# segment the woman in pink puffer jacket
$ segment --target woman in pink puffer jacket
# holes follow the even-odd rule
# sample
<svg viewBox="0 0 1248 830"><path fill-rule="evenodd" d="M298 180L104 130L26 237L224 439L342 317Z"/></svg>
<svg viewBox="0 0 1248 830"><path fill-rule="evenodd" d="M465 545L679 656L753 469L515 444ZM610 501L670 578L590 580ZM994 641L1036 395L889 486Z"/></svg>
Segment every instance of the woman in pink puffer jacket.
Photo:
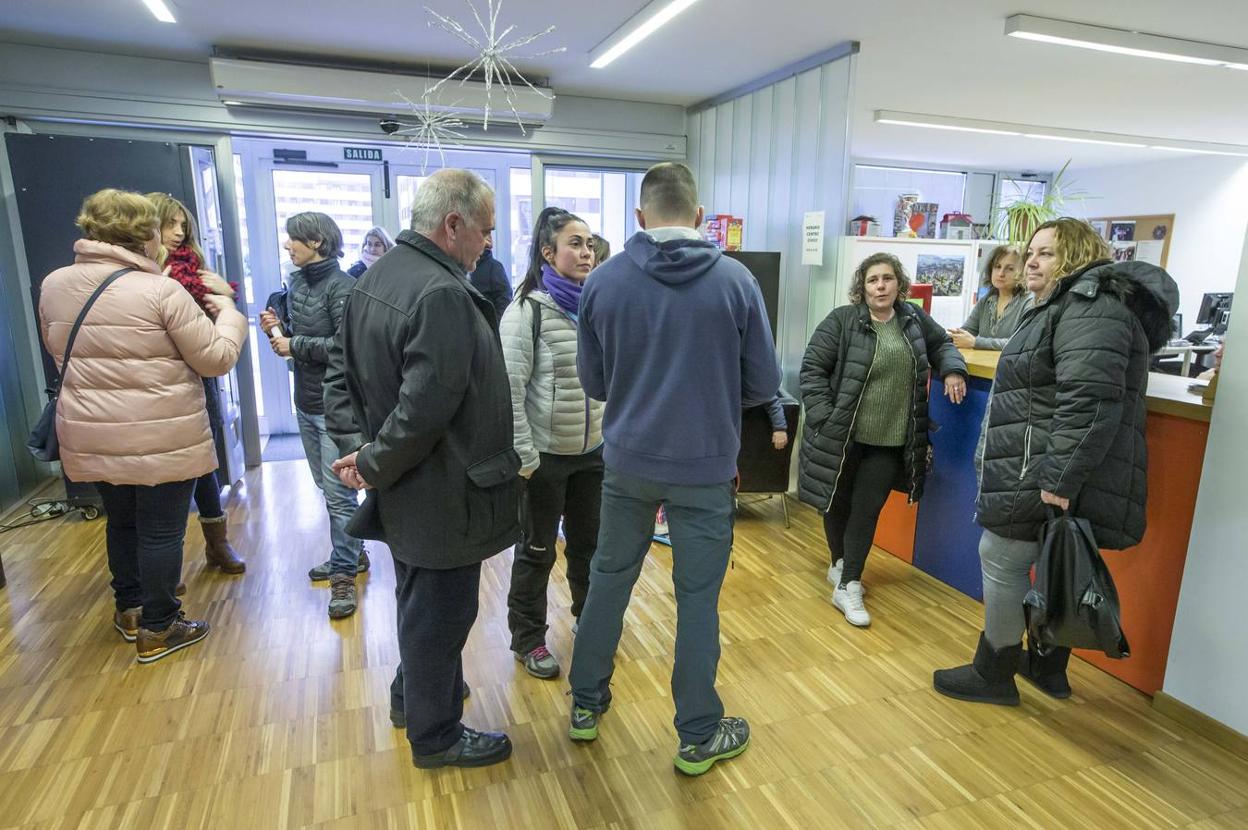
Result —
<svg viewBox="0 0 1248 830"><path fill-rule="evenodd" d="M48 275L42 283L39 310L43 343L60 368L73 323L95 289L117 270L130 269L101 293L80 328L62 384L56 420L62 465L68 480L96 483L108 515L107 548L116 606L114 625L127 641L137 641L138 662L150 662L202 639L209 631L208 622L185 619L175 592L182 566L182 549L194 479L217 467L200 377L220 376L235 366L247 333L247 321L225 294L206 299L216 320L209 319L180 285L162 275L155 259L161 241L156 207L140 194L108 189L86 198L77 222L85 237L75 243L75 262Z"/></svg>

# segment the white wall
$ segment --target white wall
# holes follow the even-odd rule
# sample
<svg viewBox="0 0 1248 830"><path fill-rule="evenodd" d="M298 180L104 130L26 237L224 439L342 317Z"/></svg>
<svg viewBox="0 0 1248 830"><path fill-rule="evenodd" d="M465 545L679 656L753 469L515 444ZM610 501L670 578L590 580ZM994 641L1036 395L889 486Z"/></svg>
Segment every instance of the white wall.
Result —
<svg viewBox="0 0 1248 830"><path fill-rule="evenodd" d="M752 93L688 117L688 159L697 179L701 200L709 213L727 213L744 218L744 250L782 252L780 306L777 310L777 338L786 392L797 394L797 374L809 334L844 293L837 290L838 239L845 231L847 216L849 107L855 57L851 55L815 68ZM803 213L824 210L826 221L823 266L801 266Z"/></svg>
<svg viewBox="0 0 1248 830"><path fill-rule="evenodd" d="M1248 442L1244 441L1243 425L1248 422L1248 324L1233 315L1217 392L1163 689L1167 694L1248 736L1248 604L1243 600L1248 580L1248 517L1244 496L1244 472L1248 467ZM1248 296L1248 246L1243 247L1235 290L1242 296ZM1237 224L1242 238L1245 222Z"/></svg>
<svg viewBox="0 0 1248 830"><path fill-rule="evenodd" d="M1184 329L1192 331L1204 292L1232 291L1238 274L1248 217L1248 159L1228 157L1195 156L1121 166L1086 169L1071 168L1069 175L1075 189L1086 191L1090 198L1072 211L1081 216L1176 214L1167 267L1180 286Z"/></svg>

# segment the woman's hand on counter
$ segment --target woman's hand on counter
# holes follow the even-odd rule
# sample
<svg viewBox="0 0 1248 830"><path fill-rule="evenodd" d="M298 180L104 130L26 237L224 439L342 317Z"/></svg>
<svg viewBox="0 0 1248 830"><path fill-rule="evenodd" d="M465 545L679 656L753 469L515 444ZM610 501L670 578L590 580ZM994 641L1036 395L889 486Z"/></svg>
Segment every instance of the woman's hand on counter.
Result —
<svg viewBox="0 0 1248 830"><path fill-rule="evenodd" d="M965 398L966 392L966 381L960 374L951 374L944 377L944 394L953 404L961 404Z"/></svg>
<svg viewBox="0 0 1248 830"><path fill-rule="evenodd" d="M975 335L959 328L948 329L948 332L955 346L960 349L971 349L975 348Z"/></svg>

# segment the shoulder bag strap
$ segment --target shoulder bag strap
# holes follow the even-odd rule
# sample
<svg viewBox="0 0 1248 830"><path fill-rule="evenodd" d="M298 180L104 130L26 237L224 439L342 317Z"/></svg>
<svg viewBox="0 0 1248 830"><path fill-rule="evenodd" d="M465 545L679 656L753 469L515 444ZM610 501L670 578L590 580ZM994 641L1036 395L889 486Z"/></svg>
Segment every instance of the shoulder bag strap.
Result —
<svg viewBox="0 0 1248 830"><path fill-rule="evenodd" d="M66 345L60 370L60 377L53 391L58 394L67 372L74 343L79 332L89 311L96 301L111 284L125 274L135 270L133 267L126 267L112 273L98 286L82 308L72 328Z"/></svg>
<svg viewBox="0 0 1248 830"><path fill-rule="evenodd" d="M533 316L532 329L534 361L536 363L536 356L539 343L542 324L542 304L532 297L526 297L526 301L530 304Z"/></svg>

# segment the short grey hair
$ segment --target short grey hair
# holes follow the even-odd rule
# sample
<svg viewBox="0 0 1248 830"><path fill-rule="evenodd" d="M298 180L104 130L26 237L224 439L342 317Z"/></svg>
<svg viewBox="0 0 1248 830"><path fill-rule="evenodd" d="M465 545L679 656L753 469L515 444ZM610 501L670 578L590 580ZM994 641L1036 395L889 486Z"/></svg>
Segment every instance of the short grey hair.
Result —
<svg viewBox="0 0 1248 830"><path fill-rule="evenodd" d="M340 228L334 220L326 214L318 212L301 212L288 218L286 224L287 235L292 239L314 248L320 256L328 258L341 258L343 254L343 238Z"/></svg>
<svg viewBox="0 0 1248 830"><path fill-rule="evenodd" d="M494 199L494 192L487 183L476 174L464 169L447 168L435 172L419 186L412 205L411 230L427 235L436 231L448 214L457 213L478 226L487 216Z"/></svg>

